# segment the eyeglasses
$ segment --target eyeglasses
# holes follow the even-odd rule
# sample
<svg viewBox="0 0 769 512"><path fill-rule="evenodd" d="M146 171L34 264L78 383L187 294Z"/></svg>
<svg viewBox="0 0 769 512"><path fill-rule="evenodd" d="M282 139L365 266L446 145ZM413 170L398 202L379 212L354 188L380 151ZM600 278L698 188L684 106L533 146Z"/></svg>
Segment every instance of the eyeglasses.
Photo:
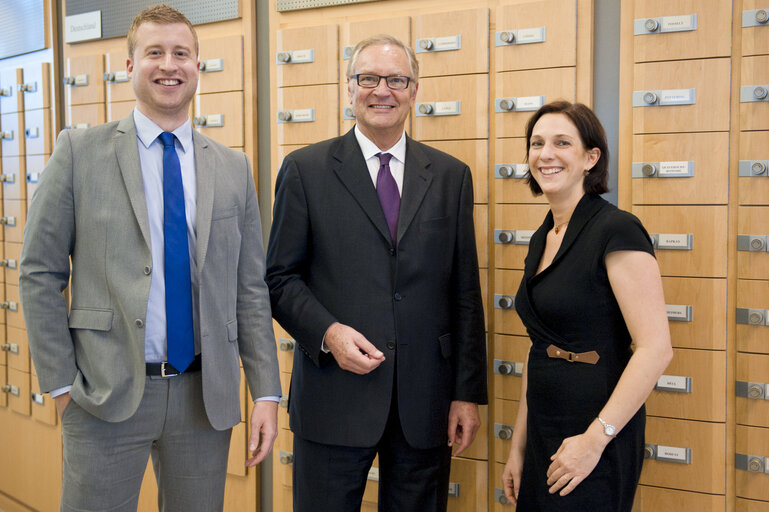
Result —
<svg viewBox="0 0 769 512"><path fill-rule="evenodd" d="M408 88L410 81L410 77L396 75L388 76L384 76L373 74L357 74L350 77L356 79L357 84L361 87L366 88L377 88L382 78L385 79L388 88L395 90L402 90Z"/></svg>

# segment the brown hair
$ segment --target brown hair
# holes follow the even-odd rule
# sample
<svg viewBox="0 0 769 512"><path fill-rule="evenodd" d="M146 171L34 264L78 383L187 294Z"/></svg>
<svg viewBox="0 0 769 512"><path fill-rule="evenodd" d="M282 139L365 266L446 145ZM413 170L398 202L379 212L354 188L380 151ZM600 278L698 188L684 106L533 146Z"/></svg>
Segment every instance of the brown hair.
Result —
<svg viewBox="0 0 769 512"><path fill-rule="evenodd" d="M133 59L133 54L136 44L136 32L143 23L169 24L180 23L187 25L191 32L195 43L195 51L196 57L199 53L199 46L197 34L193 26L184 14L170 6L163 4L147 7L133 19L132 23L127 35L127 40L128 58Z"/></svg>
<svg viewBox="0 0 769 512"><path fill-rule="evenodd" d="M409 60L409 64L411 75L411 82L417 83L419 74L419 65L414 52L412 48L402 42L397 38L393 36L385 34L381 34L364 39L357 44L354 49L347 68L347 77L349 78L353 76L359 53L364 49L370 46L374 46L391 45L399 47L405 52Z"/></svg>
<svg viewBox="0 0 769 512"><path fill-rule="evenodd" d="M592 168L582 182L586 194L602 194L608 192L608 170L609 152L605 132L598 118L590 108L580 103L573 103L563 100L559 100L544 105L530 118L526 126L526 159L527 163L533 129L535 125L541 117L547 114L562 114L568 117L577 129L583 146L587 150L598 148L600 152L600 158ZM533 194L538 195L542 194L542 190L529 171L526 178L528 184Z"/></svg>

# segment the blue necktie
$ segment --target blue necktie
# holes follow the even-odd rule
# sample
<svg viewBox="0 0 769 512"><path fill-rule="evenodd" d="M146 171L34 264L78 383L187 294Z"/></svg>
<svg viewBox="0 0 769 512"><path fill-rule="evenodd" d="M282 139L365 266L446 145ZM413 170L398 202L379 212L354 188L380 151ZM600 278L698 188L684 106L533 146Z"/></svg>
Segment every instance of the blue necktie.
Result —
<svg viewBox="0 0 769 512"><path fill-rule="evenodd" d="M391 172L389 164L392 155L388 153L377 153L376 155L380 161L380 166L376 181L376 189L389 229L394 246L397 241L397 229L400 201L400 196L396 182Z"/></svg>
<svg viewBox="0 0 769 512"><path fill-rule="evenodd" d="M187 233L183 186L179 159L174 145L175 137L174 133L164 132L158 136L164 147L163 158L164 240L165 287L168 362L181 373L194 361L194 346L189 248Z"/></svg>

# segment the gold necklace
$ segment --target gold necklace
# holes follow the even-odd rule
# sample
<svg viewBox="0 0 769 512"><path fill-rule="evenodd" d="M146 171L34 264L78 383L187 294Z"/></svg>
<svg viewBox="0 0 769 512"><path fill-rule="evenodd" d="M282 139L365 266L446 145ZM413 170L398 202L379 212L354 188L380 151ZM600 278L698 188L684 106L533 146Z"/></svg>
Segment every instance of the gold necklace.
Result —
<svg viewBox="0 0 769 512"><path fill-rule="evenodd" d="M558 225L553 228L556 235L558 235L560 230L564 227L568 225L568 221L565 222Z"/></svg>

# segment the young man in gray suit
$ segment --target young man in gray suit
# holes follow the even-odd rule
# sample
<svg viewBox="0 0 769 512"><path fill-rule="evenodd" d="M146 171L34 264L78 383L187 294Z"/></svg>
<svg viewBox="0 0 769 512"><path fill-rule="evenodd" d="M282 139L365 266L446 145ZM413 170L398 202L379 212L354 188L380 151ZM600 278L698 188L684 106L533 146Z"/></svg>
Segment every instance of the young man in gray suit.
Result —
<svg viewBox="0 0 769 512"><path fill-rule="evenodd" d="M277 431L277 401L280 390L268 292L265 283L260 219L254 183L248 158L194 131L189 120L190 103L196 89L199 72L197 35L186 16L163 4L144 10L134 21L128 34L128 69L137 101L135 111L124 119L89 129L62 132L30 206L21 261L20 286L31 351L42 390L54 396L63 431L63 510L136 510L143 474L151 453L158 485L161 511L210 511L222 509L231 428L240 421L240 359L255 403L250 420L249 467L259 463L270 453ZM62 291L70 284L71 296L69 308Z"/></svg>
<svg viewBox="0 0 769 512"><path fill-rule="evenodd" d="M403 128L416 99L419 66L412 50L391 36L377 36L357 44L348 68L348 85L357 125L345 135L298 150L286 157L277 178L275 207L269 246L267 278L275 317L297 341L289 401L290 425L294 435L294 511L359 511L367 475L375 455L379 455L379 509L385 511L441 511L446 509L452 443L460 454L473 440L480 423L477 405L487 401L484 324L474 232L472 179L469 167L456 159L408 137Z"/></svg>

